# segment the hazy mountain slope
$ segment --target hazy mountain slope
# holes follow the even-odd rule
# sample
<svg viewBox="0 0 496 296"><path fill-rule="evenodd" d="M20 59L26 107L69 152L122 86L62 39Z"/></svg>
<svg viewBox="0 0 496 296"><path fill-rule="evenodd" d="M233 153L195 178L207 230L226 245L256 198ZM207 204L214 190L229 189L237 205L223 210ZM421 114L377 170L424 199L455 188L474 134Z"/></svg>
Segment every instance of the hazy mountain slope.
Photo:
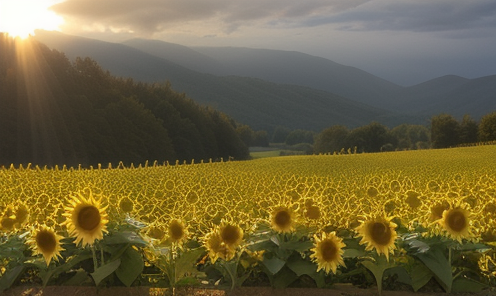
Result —
<svg viewBox="0 0 496 296"><path fill-rule="evenodd" d="M113 75L127 77L146 82L161 82L170 81L174 89L185 93L200 104L212 106L221 111L231 116L239 122L250 125L253 129L263 129L270 130L279 125L286 126L293 129L300 128L318 131L326 127L336 124L340 124L354 127L367 124L374 120L379 120L386 124L398 124L398 117L386 111L348 100L337 95L304 87L277 84L256 79L231 76L223 77L193 71L166 60L124 45L65 35L59 33L45 32L36 34L36 38L50 47L64 52L71 60L78 56L84 57L88 56L98 62L101 67L110 71Z"/></svg>
<svg viewBox="0 0 496 296"><path fill-rule="evenodd" d="M123 43L162 58L170 60L196 71L219 75L231 75L253 77L277 83L300 85L331 92L356 101L379 107L387 107L390 103L392 93L402 88L402 87L359 69L339 64L327 59L298 52L291 51L229 47L179 47L169 43L155 40L134 39ZM190 58L184 58L188 54Z"/></svg>
<svg viewBox="0 0 496 296"><path fill-rule="evenodd" d="M459 117L469 113L473 118L478 118L496 109L496 75L483 77L475 79L469 79L452 75L447 75L410 87L404 89L397 93L398 100L396 104L392 105L393 109L399 112L407 112L411 114L423 114L426 116L442 113L447 113Z"/></svg>
<svg viewBox="0 0 496 296"><path fill-rule="evenodd" d="M132 39L124 42L122 44L135 48L155 56L165 59L182 66L195 71L206 73L215 74L210 69L218 69L224 66L219 61L198 52L188 47L177 44L156 40L136 39Z"/></svg>
<svg viewBox="0 0 496 296"><path fill-rule="evenodd" d="M443 112L459 117L468 114L475 118L479 118L493 111L496 111L496 75L492 75L474 79L472 79L441 96L431 108L432 111Z"/></svg>
<svg viewBox="0 0 496 296"><path fill-rule="evenodd" d="M396 100L391 104L390 109L413 112L418 112L430 107L432 103L448 92L452 91L457 87L469 81L469 79L453 75L448 75L437 78L412 86L404 88L399 91L395 94Z"/></svg>

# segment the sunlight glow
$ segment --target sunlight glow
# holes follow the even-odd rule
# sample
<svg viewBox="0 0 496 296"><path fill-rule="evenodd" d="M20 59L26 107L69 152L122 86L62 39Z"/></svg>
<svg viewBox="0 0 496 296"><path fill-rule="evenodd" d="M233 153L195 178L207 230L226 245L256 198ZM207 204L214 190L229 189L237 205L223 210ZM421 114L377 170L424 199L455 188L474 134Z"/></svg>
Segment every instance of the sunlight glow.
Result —
<svg viewBox="0 0 496 296"><path fill-rule="evenodd" d="M63 19L47 8L54 4L54 1L34 0L0 0L0 32L8 33L10 36L15 37L26 38L30 35L34 35L34 30L38 29L51 30L57 30L59 26L63 23Z"/></svg>

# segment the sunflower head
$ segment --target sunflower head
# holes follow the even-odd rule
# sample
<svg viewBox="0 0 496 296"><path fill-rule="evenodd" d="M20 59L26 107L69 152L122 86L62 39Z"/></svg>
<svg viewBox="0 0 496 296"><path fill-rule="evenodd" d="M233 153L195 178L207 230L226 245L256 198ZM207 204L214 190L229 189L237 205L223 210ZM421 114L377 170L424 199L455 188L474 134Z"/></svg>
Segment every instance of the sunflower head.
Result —
<svg viewBox="0 0 496 296"><path fill-rule="evenodd" d="M243 230L238 226L232 223L227 223L225 222L220 225L219 229L219 233L222 240L222 243L228 248L232 250L234 250L239 246L243 239Z"/></svg>
<svg viewBox="0 0 496 296"><path fill-rule="evenodd" d="M119 209L124 213L129 213L133 211L134 209L134 202L128 197L123 197L119 202Z"/></svg>
<svg viewBox="0 0 496 296"><path fill-rule="evenodd" d="M34 255L42 254L48 267L52 259L58 262L58 257L62 257L61 256L60 252L64 250L61 246L60 241L63 237L55 233L55 232L52 228L45 225L39 225L31 229L31 237L27 241L33 251Z"/></svg>
<svg viewBox="0 0 496 296"><path fill-rule="evenodd" d="M102 197L96 199L90 190L89 198L86 198L80 193L75 194L70 201L70 205L66 207L64 215L67 219L64 223L66 225L71 236L76 236L76 246L81 242L83 246L94 244L95 240L103 238L103 233L106 232L106 225L108 222L106 214L106 207L101 207Z"/></svg>
<svg viewBox="0 0 496 296"><path fill-rule="evenodd" d="M290 232L294 230L295 219L293 210L289 207L279 206L274 208L271 215L271 224L272 228L278 232L283 233Z"/></svg>
<svg viewBox="0 0 496 296"><path fill-rule="evenodd" d="M471 226L470 217L470 212L466 209L460 206L458 206L444 211L442 217L443 218L438 221L451 238L456 240L461 243L463 239L470 239L473 235L470 230Z"/></svg>
<svg viewBox="0 0 496 296"><path fill-rule="evenodd" d="M187 229L182 221L178 219L172 219L169 223L168 228L168 232L169 240L172 242L178 242L178 243L183 241L187 238L188 234L188 233Z"/></svg>
<svg viewBox="0 0 496 296"><path fill-rule="evenodd" d="M380 217L370 218L362 222L361 225L357 227L357 231L362 238L359 244L367 244L366 250L370 250L375 249L378 254L384 254L388 260L389 258L389 253L395 249L395 241L397 237L396 229L397 225L393 222L391 222L391 218Z"/></svg>
<svg viewBox="0 0 496 296"><path fill-rule="evenodd" d="M322 232L320 236L314 234L314 246L311 250L312 254L310 256L318 265L317 272L324 268L326 274L332 271L335 275L338 265L345 266L342 255L345 252L342 250L346 245L342 241L342 239L336 236L335 232L328 233Z"/></svg>
<svg viewBox="0 0 496 296"><path fill-rule="evenodd" d="M205 248L207 249L211 262L214 263L220 258L227 261L231 260L235 256L235 251L227 247L225 243L223 243L221 235L218 230L213 230L205 236L204 241Z"/></svg>

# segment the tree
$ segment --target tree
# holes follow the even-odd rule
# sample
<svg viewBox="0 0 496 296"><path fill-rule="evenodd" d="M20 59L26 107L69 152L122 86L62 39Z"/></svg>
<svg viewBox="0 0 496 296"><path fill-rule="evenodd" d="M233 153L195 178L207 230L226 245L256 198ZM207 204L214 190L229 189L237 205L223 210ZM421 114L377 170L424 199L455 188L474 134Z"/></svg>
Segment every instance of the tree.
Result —
<svg viewBox="0 0 496 296"><path fill-rule="evenodd" d="M285 142L287 137L291 131L289 128L281 126L277 126L279 127L276 127L273 133L271 142L274 143L283 143Z"/></svg>
<svg viewBox="0 0 496 296"><path fill-rule="evenodd" d="M348 137L348 142L351 148L356 146L358 151L369 152L380 152L382 147L387 144L391 141L388 135L387 127L377 122L373 122L370 124L365 126L359 127L351 131Z"/></svg>
<svg viewBox="0 0 496 296"><path fill-rule="evenodd" d="M496 111L493 112L488 114L482 117L479 126L478 135L479 141L492 141L496 140Z"/></svg>
<svg viewBox="0 0 496 296"><path fill-rule="evenodd" d="M456 146L459 142L460 138L459 134L460 132L460 125L456 119L452 115L444 114L440 114L431 118L431 134L432 144L433 148L444 148Z"/></svg>
<svg viewBox="0 0 496 296"><path fill-rule="evenodd" d="M346 142L349 132L348 128L344 126L339 125L335 125L324 130L316 136L314 144L314 153L327 153L336 151L340 151L343 148L348 148Z"/></svg>
<svg viewBox="0 0 496 296"><path fill-rule="evenodd" d="M240 138L245 144L248 147L252 146L252 145L254 134L253 130L247 125L238 125L236 128L236 132Z"/></svg>
<svg viewBox="0 0 496 296"><path fill-rule="evenodd" d="M286 138L285 143L288 145L293 145L301 143L304 143L313 144L314 140L314 132L309 131L300 129L296 129L298 130L291 131Z"/></svg>
<svg viewBox="0 0 496 296"><path fill-rule="evenodd" d="M269 139L267 131L263 130L258 131L254 132L252 141L252 145L255 146L264 147L268 147L269 145Z"/></svg>
<svg viewBox="0 0 496 296"><path fill-rule="evenodd" d="M460 125L459 143L473 143L477 142L478 136L478 126L476 122L468 114L463 116L463 118Z"/></svg>

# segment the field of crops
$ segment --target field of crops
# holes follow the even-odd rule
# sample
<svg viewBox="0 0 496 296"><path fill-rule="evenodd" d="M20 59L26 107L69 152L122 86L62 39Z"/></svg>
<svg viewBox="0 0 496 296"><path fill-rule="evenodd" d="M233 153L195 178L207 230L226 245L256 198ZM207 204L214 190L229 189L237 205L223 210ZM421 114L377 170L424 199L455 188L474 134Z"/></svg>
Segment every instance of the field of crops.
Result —
<svg viewBox="0 0 496 296"><path fill-rule="evenodd" d="M377 285L378 289L407 285L414 290L475 291L494 287L496 282L496 145L450 149L426 150L371 154L292 156L240 161L173 165L150 163L134 167L98 168L48 168L12 166L0 169L0 254L0 290L22 284L56 285L68 282L72 284L177 286L181 284L202 285L224 284L231 287L262 284L275 287L304 286L326 287L338 282L349 282L359 285Z"/></svg>

